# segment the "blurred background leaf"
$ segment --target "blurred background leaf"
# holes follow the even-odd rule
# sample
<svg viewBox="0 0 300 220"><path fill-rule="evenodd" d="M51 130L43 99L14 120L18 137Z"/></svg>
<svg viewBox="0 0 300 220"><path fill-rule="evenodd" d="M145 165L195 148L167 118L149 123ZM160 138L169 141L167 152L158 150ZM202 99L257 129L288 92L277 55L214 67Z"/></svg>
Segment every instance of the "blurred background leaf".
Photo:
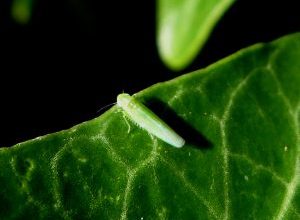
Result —
<svg viewBox="0 0 300 220"><path fill-rule="evenodd" d="M211 33L214 26L229 7L235 0L158 0L157 17L157 42L160 55L165 64L170 68L174 70L182 70L190 64L204 44Z"/></svg>
<svg viewBox="0 0 300 220"><path fill-rule="evenodd" d="M12 16L16 22L17 22L21 24L27 24L31 18L32 14L33 4L33 0L13 0L12 4L12 8L11 10Z"/></svg>

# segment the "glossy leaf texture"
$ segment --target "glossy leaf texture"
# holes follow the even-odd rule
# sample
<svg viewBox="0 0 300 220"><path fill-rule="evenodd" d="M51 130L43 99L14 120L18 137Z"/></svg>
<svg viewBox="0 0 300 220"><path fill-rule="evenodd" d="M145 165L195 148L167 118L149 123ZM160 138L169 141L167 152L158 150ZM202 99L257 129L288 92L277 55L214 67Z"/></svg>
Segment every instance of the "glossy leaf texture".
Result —
<svg viewBox="0 0 300 220"><path fill-rule="evenodd" d="M300 34L294 34L267 44L258 44L243 50L204 69L188 74L167 82L157 84L136 94L136 98L148 106L186 139L186 145L180 149L175 148L150 135L124 116L123 110L116 106L97 118L67 130L34 139L0 151L0 213L1 219L193 219L300 219L300 61Z"/></svg>
<svg viewBox="0 0 300 220"><path fill-rule="evenodd" d="M161 58L168 67L174 70L181 70L188 66L193 60L206 41L215 25L221 17L234 1L235 0L157 0L157 41L159 53Z"/></svg>

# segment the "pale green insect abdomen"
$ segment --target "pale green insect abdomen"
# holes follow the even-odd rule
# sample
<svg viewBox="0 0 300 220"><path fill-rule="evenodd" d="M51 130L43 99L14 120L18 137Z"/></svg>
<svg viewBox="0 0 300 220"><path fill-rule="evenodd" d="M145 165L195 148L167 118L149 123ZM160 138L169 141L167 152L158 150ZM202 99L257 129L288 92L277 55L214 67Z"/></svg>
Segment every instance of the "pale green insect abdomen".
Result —
<svg viewBox="0 0 300 220"><path fill-rule="evenodd" d="M185 144L185 140L180 136L171 128L156 115L152 111L132 97L129 94L123 93L117 96L117 104L122 108L132 121L136 123L139 126L160 139L173 146L179 148Z"/></svg>

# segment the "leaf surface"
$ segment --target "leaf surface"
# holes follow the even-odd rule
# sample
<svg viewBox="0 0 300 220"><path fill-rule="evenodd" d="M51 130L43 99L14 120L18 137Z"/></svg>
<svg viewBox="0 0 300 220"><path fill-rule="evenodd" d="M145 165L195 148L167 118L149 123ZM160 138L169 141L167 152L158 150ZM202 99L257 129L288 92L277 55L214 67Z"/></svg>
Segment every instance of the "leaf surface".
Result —
<svg viewBox="0 0 300 220"><path fill-rule="evenodd" d="M210 34L213 28L217 22L234 1L235 0L158 0L157 5L157 41L159 53L164 63L172 69L177 70L181 70L189 65L203 46Z"/></svg>
<svg viewBox="0 0 300 220"><path fill-rule="evenodd" d="M155 138L124 116L124 112L117 105L96 119L86 122L67 130L34 139L9 148L0 148L0 213L1 219L175 219L299 219L300 215L300 112L300 34L294 34L268 44L259 44L243 50L204 69L188 74L167 82L157 84L136 94L136 98L152 109L186 139L187 143L183 148L177 149Z"/></svg>

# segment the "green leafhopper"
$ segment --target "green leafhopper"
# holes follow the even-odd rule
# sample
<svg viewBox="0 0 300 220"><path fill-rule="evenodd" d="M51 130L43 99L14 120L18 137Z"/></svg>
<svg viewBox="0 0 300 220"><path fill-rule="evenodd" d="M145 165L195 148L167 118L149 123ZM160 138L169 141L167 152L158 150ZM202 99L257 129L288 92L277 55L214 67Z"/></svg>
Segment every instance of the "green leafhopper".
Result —
<svg viewBox="0 0 300 220"><path fill-rule="evenodd" d="M165 142L175 147L180 148L185 144L185 140L181 137L161 119L149 109L133 97L125 93L123 93L117 96L117 103L119 107L121 107L131 120L151 134L152 134Z"/></svg>

